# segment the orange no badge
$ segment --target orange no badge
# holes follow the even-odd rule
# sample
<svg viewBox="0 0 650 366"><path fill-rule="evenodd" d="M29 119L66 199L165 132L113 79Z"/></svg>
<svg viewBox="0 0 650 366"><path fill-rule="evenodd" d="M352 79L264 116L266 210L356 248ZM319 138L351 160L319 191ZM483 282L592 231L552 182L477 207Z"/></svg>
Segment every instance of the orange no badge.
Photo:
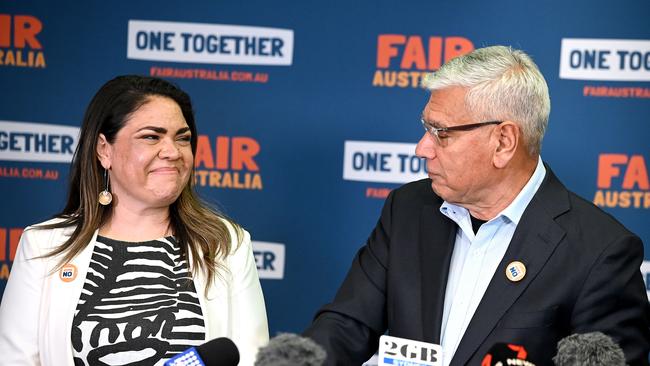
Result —
<svg viewBox="0 0 650 366"><path fill-rule="evenodd" d="M77 276L77 269L75 265L68 263L61 268L59 275L60 279L64 282L70 282L74 281Z"/></svg>

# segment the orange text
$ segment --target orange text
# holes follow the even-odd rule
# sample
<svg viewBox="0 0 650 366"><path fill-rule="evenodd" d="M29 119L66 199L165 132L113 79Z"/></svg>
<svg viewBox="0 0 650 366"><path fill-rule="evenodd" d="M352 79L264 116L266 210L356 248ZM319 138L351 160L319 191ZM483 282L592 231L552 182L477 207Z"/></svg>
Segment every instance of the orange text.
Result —
<svg viewBox="0 0 650 366"><path fill-rule="evenodd" d="M414 35L409 36L394 34L382 34L378 36L376 68L384 69L391 68L394 64L398 64L400 69L437 70L442 64L456 57L470 52L474 50L474 46L471 41L463 37L447 37L431 36L426 41L427 47L422 37Z"/></svg>

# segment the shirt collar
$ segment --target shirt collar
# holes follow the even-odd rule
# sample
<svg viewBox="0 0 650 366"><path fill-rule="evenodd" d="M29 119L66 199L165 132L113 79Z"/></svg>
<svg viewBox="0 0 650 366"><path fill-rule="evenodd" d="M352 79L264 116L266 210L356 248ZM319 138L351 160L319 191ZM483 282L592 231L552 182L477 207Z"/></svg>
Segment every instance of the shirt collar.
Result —
<svg viewBox="0 0 650 366"><path fill-rule="evenodd" d="M542 161L541 156L539 156L536 168L532 176L523 188L511 203L495 217L503 216L512 222L517 225L525 209L539 188L546 174L546 170ZM469 221L469 211L463 207L444 201L440 208L440 212L456 222L460 222L462 217L466 217Z"/></svg>
<svg viewBox="0 0 650 366"><path fill-rule="evenodd" d="M540 155L538 161L537 166L533 174L527 183L510 205L503 210L500 214L506 217L517 225L524 211L537 191L545 177L546 171Z"/></svg>

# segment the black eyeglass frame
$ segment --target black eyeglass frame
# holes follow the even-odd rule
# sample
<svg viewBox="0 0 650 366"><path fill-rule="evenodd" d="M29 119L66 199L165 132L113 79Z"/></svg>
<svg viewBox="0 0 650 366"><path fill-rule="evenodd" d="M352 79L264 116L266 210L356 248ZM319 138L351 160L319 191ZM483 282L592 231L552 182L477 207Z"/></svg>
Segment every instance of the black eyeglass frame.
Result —
<svg viewBox="0 0 650 366"><path fill-rule="evenodd" d="M440 137L439 132L462 131L466 131L475 129L483 126L500 124L505 121L490 121L475 123L454 126L448 127L436 127L429 124L421 118L420 120L422 124L424 129L429 133L434 136L439 140L447 136Z"/></svg>

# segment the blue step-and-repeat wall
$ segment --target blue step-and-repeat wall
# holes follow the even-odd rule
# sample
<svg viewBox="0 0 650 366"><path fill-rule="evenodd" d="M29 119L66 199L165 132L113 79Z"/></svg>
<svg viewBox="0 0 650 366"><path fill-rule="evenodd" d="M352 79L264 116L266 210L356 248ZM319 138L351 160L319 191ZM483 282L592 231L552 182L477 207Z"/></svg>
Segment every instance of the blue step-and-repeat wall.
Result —
<svg viewBox="0 0 650 366"><path fill-rule="evenodd" d="M613 1L384 1L168 1L1 1L0 9L0 294L4 289L23 227L48 218L63 208L69 166L85 107L102 84L120 73L159 76L179 84L193 98L200 135L195 167L199 192L250 231L264 291L272 335L279 331L299 332L307 326L316 310L333 296L355 254L375 224L387 192L401 184L424 177L424 164L414 156L414 146L423 133L418 117L429 96L419 85L421 77L455 56L483 46L502 44L525 50L533 57L549 83L552 105L549 127L541 155L569 188L615 216L643 239L650 259L650 147L650 4L647 0Z"/></svg>

